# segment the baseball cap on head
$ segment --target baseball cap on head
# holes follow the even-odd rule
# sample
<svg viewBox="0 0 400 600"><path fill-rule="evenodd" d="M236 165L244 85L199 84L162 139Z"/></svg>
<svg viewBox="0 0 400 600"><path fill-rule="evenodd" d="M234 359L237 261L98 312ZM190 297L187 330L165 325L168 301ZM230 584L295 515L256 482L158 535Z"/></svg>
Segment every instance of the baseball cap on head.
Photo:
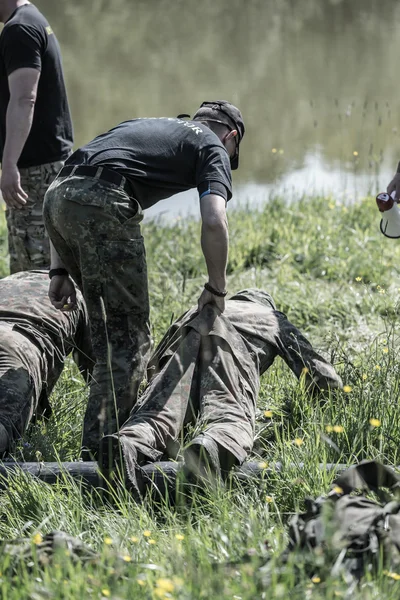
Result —
<svg viewBox="0 0 400 600"><path fill-rule="evenodd" d="M215 101L204 101L195 114L192 120L202 120L221 123L228 126L232 130L237 130L237 135L235 139L236 143L236 151L235 155L231 160L231 168L234 170L238 168L239 162L239 145L245 133L245 128L242 115L239 109L229 102L221 100Z"/></svg>

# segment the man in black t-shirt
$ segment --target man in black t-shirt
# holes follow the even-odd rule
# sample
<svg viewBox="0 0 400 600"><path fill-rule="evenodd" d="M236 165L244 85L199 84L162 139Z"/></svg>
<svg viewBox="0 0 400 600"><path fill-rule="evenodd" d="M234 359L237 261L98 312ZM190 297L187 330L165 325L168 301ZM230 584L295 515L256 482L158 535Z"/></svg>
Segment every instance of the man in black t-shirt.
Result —
<svg viewBox="0 0 400 600"><path fill-rule="evenodd" d="M48 22L35 6L25 0L0 0L0 22L5 23L0 39L0 157L2 168L0 188L7 207L7 219L11 273L41 267L48 267L50 263L49 243L44 227L42 213L45 192L71 152L73 142L72 127L61 63L60 49L56 38Z"/></svg>
<svg viewBox="0 0 400 600"><path fill-rule="evenodd" d="M209 302L224 310L228 248L228 230L226 216L226 203L231 197L231 170L238 167L240 142L244 134L244 123L240 111L227 101L204 102L191 121L169 118L137 119L125 122L97 138L73 154L47 192L44 207L44 219L52 244L50 298L56 308L74 308L75 290L71 276L82 290L89 314L94 354L96 361L84 426L83 444L96 454L101 435L113 433L127 418L136 399L138 387L143 377L150 350L149 311L145 252L140 227L144 209L178 192L198 187L202 222L201 244L208 272L208 281L199 299L199 309Z"/></svg>

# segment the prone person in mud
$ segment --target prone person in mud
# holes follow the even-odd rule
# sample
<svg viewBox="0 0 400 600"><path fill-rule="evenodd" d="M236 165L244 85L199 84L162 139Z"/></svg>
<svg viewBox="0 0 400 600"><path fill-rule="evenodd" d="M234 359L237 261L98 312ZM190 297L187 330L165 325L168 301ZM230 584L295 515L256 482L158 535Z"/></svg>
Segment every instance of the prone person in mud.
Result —
<svg viewBox="0 0 400 600"><path fill-rule="evenodd" d="M256 408L261 376L272 364L277 355L283 359L297 378L301 377L307 391L312 394L321 390L342 389L342 381L331 364L316 352L304 335L276 308L273 300L267 292L255 289L240 291L228 300L223 314L214 306L208 303L200 311L193 307L171 326L154 352L149 363L149 384L143 395L118 433L103 438L101 464L106 474L118 467L122 456L125 481L137 497L141 496L139 470L144 463L157 460L166 455L176 455L176 446L186 425L194 425L195 436L185 447L183 453L186 471L190 478L201 481L211 474L213 479L224 478L231 468L242 464L251 452L254 440Z"/></svg>
<svg viewBox="0 0 400 600"><path fill-rule="evenodd" d="M71 354L84 376L87 377L92 368L90 333L86 308L81 293L77 291L75 311L59 311L52 306L48 297L48 271L29 271L11 275L0 280L0 455L12 449L14 442L22 437L34 414L49 417L51 412L49 397L62 372L66 357Z"/></svg>

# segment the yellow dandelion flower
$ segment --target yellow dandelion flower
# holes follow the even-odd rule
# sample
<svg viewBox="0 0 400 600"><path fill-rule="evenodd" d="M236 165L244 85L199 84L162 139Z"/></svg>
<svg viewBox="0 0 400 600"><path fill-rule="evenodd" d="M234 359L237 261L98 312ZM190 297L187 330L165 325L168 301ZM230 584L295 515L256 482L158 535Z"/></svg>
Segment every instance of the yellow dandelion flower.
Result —
<svg viewBox="0 0 400 600"><path fill-rule="evenodd" d="M155 543L156 545L156 540L152 539L148 539L148 544L154 545Z"/></svg>
<svg viewBox="0 0 400 600"><path fill-rule="evenodd" d="M35 545L38 545L42 543L43 542L43 538L41 534L40 533L36 533L33 537L32 540Z"/></svg>
<svg viewBox="0 0 400 600"><path fill-rule="evenodd" d="M383 574L397 581L398 580L400 580L400 576L399 574L394 572L384 571Z"/></svg>
<svg viewBox="0 0 400 600"><path fill-rule="evenodd" d="M105 588L101 590L102 595L106 597L110 597L110 593L109 589Z"/></svg>
<svg viewBox="0 0 400 600"><path fill-rule="evenodd" d="M277 153L277 149L276 148L272 148L272 152L273 154Z"/></svg>
<svg viewBox="0 0 400 600"><path fill-rule="evenodd" d="M144 586L146 582L145 581L145 580L138 578L136 581L140 586Z"/></svg>
<svg viewBox="0 0 400 600"><path fill-rule="evenodd" d="M308 373L309 371L310 370L306 367L303 367L302 372L301 370L301 375L304 375Z"/></svg>
<svg viewBox="0 0 400 600"><path fill-rule="evenodd" d="M175 587L174 582L170 579L165 578L161 578L156 581L156 587L162 590L167 593L170 593L174 591Z"/></svg>
<svg viewBox="0 0 400 600"><path fill-rule="evenodd" d="M268 468L268 463L264 461L262 461L258 463L258 467L263 470Z"/></svg>
<svg viewBox="0 0 400 600"><path fill-rule="evenodd" d="M357 152L359 151L353 151L353 156L357 157L359 153Z"/></svg>
<svg viewBox="0 0 400 600"><path fill-rule="evenodd" d="M365 380L363 381L367 380L368 377L366 373L363 373L362 376L362 380Z"/></svg>
<svg viewBox="0 0 400 600"><path fill-rule="evenodd" d="M321 582L321 581L320 577L316 576L315 576L310 580L315 584L317 584Z"/></svg>
<svg viewBox="0 0 400 600"><path fill-rule="evenodd" d="M129 555L125 555L122 557L125 562L131 562L132 559L131 558Z"/></svg>
<svg viewBox="0 0 400 600"><path fill-rule="evenodd" d="M389 351L388 347L384 347L382 351L383 351L383 353L387 354Z"/></svg>
<svg viewBox="0 0 400 600"><path fill-rule="evenodd" d="M325 428L326 432L331 433L333 430L333 426L331 425L327 425Z"/></svg>
<svg viewBox="0 0 400 600"><path fill-rule="evenodd" d="M166 593L163 589L157 588L154 591L154 595L158 598L162 599L166 598Z"/></svg>
<svg viewBox="0 0 400 600"><path fill-rule="evenodd" d="M377 284L376 289L380 290L378 289L381 289L381 287L382 286L378 285Z"/></svg>
<svg viewBox="0 0 400 600"><path fill-rule="evenodd" d="M273 414L274 413L270 410L266 410L265 412L264 410L264 416L267 418L272 418Z"/></svg>
<svg viewBox="0 0 400 600"><path fill-rule="evenodd" d="M343 489L339 486L336 485L334 486L332 491L336 493L337 494L343 494Z"/></svg>
<svg viewBox="0 0 400 600"><path fill-rule="evenodd" d="M380 427L381 423L380 419L372 418L369 420L369 424L373 427L375 428Z"/></svg>
<svg viewBox="0 0 400 600"><path fill-rule="evenodd" d="M302 438L295 438L294 442L296 446L301 447L299 446L303 445L304 441Z"/></svg>
<svg viewBox="0 0 400 600"><path fill-rule="evenodd" d="M130 541L134 543L138 543L139 542L139 538L138 538L134 536L133 535L130 539Z"/></svg>
<svg viewBox="0 0 400 600"><path fill-rule="evenodd" d="M381 370L381 367L379 365L375 365L374 369L375 367L375 370L379 370L377 371Z"/></svg>
<svg viewBox="0 0 400 600"><path fill-rule="evenodd" d="M383 288L379 290L379 294L385 294L385 288L384 290Z"/></svg>
<svg viewBox="0 0 400 600"><path fill-rule="evenodd" d="M273 497L268 495L265 498L266 502L268 503L272 503L273 501Z"/></svg>
<svg viewBox="0 0 400 600"><path fill-rule="evenodd" d="M151 537L151 532L150 530L146 530L143 532L143 536L147 537Z"/></svg>
<svg viewBox="0 0 400 600"><path fill-rule="evenodd" d="M346 393L350 393L352 391L352 387L348 385L346 385L343 387L343 391Z"/></svg>
<svg viewBox="0 0 400 600"><path fill-rule="evenodd" d="M355 281L359 282L362 281L362 277L359 276L355 278Z"/></svg>
<svg viewBox="0 0 400 600"><path fill-rule="evenodd" d="M104 544L106 545L110 545L114 542L113 541L111 537L105 537L104 540Z"/></svg>
<svg viewBox="0 0 400 600"><path fill-rule="evenodd" d="M344 429L344 427L339 425L335 425L334 427L333 425L333 431L336 433L343 433Z"/></svg>
<svg viewBox="0 0 400 600"><path fill-rule="evenodd" d="M183 541L185 536L182 534L176 534L175 537L178 541Z"/></svg>

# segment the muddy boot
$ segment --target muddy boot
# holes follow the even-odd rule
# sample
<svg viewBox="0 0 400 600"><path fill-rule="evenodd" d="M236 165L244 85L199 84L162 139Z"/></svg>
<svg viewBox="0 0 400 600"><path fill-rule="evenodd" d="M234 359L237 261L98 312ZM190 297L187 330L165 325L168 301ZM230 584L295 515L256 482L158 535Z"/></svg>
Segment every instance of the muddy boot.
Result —
<svg viewBox="0 0 400 600"><path fill-rule="evenodd" d="M129 443L129 439L124 436L120 436L113 434L102 438L100 448L99 465L103 475L110 484L116 480L121 481L137 502L141 502L143 498L143 484L140 467L138 465L138 456L137 451L134 445Z"/></svg>
<svg viewBox="0 0 400 600"><path fill-rule="evenodd" d="M219 482L222 482L221 475L221 470L219 456L219 449L217 444L212 438L205 435L199 435L191 441L184 451L184 472L188 481L200 485L209 484L214 485Z"/></svg>

